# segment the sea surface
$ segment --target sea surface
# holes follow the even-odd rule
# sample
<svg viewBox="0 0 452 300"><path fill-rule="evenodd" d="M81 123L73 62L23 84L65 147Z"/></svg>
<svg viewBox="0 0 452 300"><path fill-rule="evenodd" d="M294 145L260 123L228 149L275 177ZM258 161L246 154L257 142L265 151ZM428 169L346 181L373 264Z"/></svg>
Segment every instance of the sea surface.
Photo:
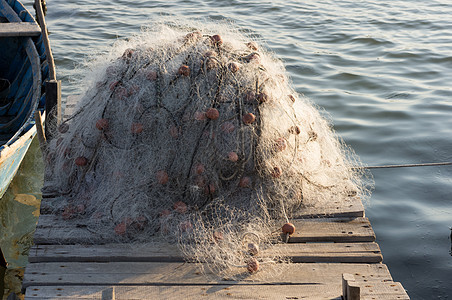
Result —
<svg viewBox="0 0 452 300"><path fill-rule="evenodd" d="M452 161L452 4L451 0L429 1L372 0L354 1L293 1L197 0L156 1L145 0L124 1L48 0L47 19L58 78L62 80L62 98L81 92L80 79L84 73L83 62L95 53L104 52L118 39L124 39L140 32L141 28L164 17L176 20L196 19L232 22L262 43L284 61L296 91L307 96L328 115L336 131L367 165L405 164ZM395 281L400 281L413 299L452 299L452 258L451 254L452 200L452 166L431 167L380 169L372 170L376 187L366 206L366 214L373 226L386 263ZM39 204L42 166L40 153L35 143L15 181L6 195L0 202L0 244L13 269L8 271L7 280L8 291L16 289L20 274L27 261L26 252L29 247ZM23 1L31 9L31 1Z"/></svg>

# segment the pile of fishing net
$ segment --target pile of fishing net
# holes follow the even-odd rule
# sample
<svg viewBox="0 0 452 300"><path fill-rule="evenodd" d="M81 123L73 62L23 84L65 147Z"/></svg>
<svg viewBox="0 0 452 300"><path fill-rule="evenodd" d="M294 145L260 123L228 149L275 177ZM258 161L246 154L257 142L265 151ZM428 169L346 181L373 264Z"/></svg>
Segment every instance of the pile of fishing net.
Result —
<svg viewBox="0 0 452 300"><path fill-rule="evenodd" d="M65 220L82 220L89 230L101 235L107 240L123 242L148 242L154 239L165 239L178 242L183 253L190 260L207 261L215 273L224 275L244 271L255 272L259 267L282 261L285 254L267 250L277 243L282 225L289 222L292 215L304 205L364 196L367 192L361 183L360 175L352 168L350 156L316 109L289 86L289 80L281 61L236 31L221 26L197 31L163 25L128 41L118 42L109 54L99 59L88 79L92 82L79 102L75 114L60 125L49 147L47 175L49 181L62 197L53 207L55 213ZM262 256L263 250L272 255Z"/></svg>

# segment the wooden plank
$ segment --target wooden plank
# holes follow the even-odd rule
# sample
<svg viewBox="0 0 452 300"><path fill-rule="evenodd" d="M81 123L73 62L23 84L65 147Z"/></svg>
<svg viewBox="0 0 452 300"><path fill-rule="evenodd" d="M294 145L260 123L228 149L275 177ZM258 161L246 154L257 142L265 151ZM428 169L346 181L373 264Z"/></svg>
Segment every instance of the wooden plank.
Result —
<svg viewBox="0 0 452 300"><path fill-rule="evenodd" d="M35 23L25 22L14 22L12 23L1 23L0 30L0 37L23 37L38 36L41 34L41 30L39 26Z"/></svg>
<svg viewBox="0 0 452 300"><path fill-rule="evenodd" d="M100 263L61 262L57 263L28 263L25 273L23 287L33 286L66 285L116 285L120 283L124 285L183 285L206 284L301 284L324 284L335 283L341 290L341 273L352 273L356 280L370 280L375 279L389 281L393 280L385 264L367 264L327 263L313 264L309 263L301 264L280 264L266 267L262 265L260 271L252 275L245 270L237 268L237 273L242 274L243 278L239 283L226 280L217 280L213 274L202 275L200 271L200 264L190 263L158 263L136 262L114 262Z"/></svg>
<svg viewBox="0 0 452 300"><path fill-rule="evenodd" d="M357 218L353 219L337 219L329 220L331 219L293 220L292 223L296 226L296 231L289 239L289 243L312 242L371 242L375 241L375 235L368 219L366 218Z"/></svg>
<svg viewBox="0 0 452 300"><path fill-rule="evenodd" d="M317 243L313 244L280 244L271 251L279 253L291 259L292 262L297 263L323 263L327 262L331 263L335 262L346 263L380 263L383 259L380 251L374 248L378 248L377 243L356 243L343 245L342 243ZM261 255L266 256L265 252Z"/></svg>
<svg viewBox="0 0 452 300"><path fill-rule="evenodd" d="M340 294L337 288L332 285L299 285L277 286L248 286L226 285L202 285L198 286L114 286L115 294L115 299L184 299L188 300L211 299L273 299L277 300L296 299L305 299L308 294L309 298L322 299L340 299ZM48 299L102 299L102 292L112 287L108 286L65 286L49 287L33 286L26 289L25 299L41 300Z"/></svg>
<svg viewBox="0 0 452 300"><path fill-rule="evenodd" d="M397 282L369 282L365 283L359 283L360 288L360 292L361 297L368 296L369 298L374 297L377 295L395 295L400 296L404 295L407 296L406 292L401 283ZM391 299L400 299L395 297Z"/></svg>
<svg viewBox="0 0 452 300"><path fill-rule="evenodd" d="M29 262L183 262L184 259L177 246L164 243L153 243L151 244L130 244L84 245L36 245L31 248L29 254ZM379 263L383 260L377 243L334 243L294 244L278 244L265 251L261 255L262 257L275 255L277 253L288 257L291 261L296 263L315 262Z"/></svg>
<svg viewBox="0 0 452 300"><path fill-rule="evenodd" d="M185 262L177 246L177 245L165 243L151 243L149 244L117 244L95 245L36 245L31 248L29 254L29 262Z"/></svg>
<svg viewBox="0 0 452 300"><path fill-rule="evenodd" d="M297 229L296 233L288 239L290 243L311 242L371 242L375 241L375 235L367 218L357 218L355 219L308 219L294 220L293 222ZM65 221L58 217L53 215L40 215L38 224L34 239L35 244L82 244L91 243L104 244L114 242L95 232L88 231L82 219Z"/></svg>
<svg viewBox="0 0 452 300"><path fill-rule="evenodd" d="M365 214L363 205L360 199L354 197L341 201L335 201L331 203L321 203L314 205L308 205L300 209L293 217L295 219L326 218L353 218L364 217ZM77 99L72 99L77 96L69 96L67 101L71 101L71 103L66 103L63 120L67 120L75 111ZM40 213L49 213L49 211L45 209L51 201L55 201L54 195L50 193L47 198L43 196L43 204L44 210Z"/></svg>
<svg viewBox="0 0 452 300"><path fill-rule="evenodd" d="M54 133L51 131L52 126L59 125L61 121L61 80L48 80L45 85L46 97L46 104L45 102L47 116L45 130L46 128L46 136L49 141L52 139Z"/></svg>
<svg viewBox="0 0 452 300"><path fill-rule="evenodd" d="M114 290L116 299L149 299L151 295L160 299L271 299L280 300L295 299L341 299L341 292L336 284L328 284L314 285L309 284L305 285L249 285L245 286L233 285L211 285L189 286L62 286L48 287L34 286L27 288L26 295L26 299L102 299L103 291ZM363 295L362 299L372 299L372 295L376 299L409 299L406 293L399 294L394 293L390 294L370 294Z"/></svg>
<svg viewBox="0 0 452 300"><path fill-rule="evenodd" d="M299 210L294 216L294 218L335 218L350 217L348 218L365 217L364 207L360 199L356 197L352 197L341 201L334 201L330 203L318 203L314 205L307 205Z"/></svg>

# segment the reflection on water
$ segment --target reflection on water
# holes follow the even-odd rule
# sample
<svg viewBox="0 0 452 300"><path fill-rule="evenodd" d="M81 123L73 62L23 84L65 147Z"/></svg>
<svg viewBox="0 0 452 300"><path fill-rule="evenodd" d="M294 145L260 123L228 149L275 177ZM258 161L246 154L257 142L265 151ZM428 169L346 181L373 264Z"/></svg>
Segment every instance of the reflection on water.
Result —
<svg viewBox="0 0 452 300"><path fill-rule="evenodd" d="M20 294L21 282L26 264L28 260L28 253L32 243L33 234L38 220L41 197L40 190L42 186L43 178L43 168L42 157L37 139L35 139L26 155L16 176L2 199L0 199L0 246L9 265L5 275L4 282L5 287L4 298L12 292L23 298Z"/></svg>

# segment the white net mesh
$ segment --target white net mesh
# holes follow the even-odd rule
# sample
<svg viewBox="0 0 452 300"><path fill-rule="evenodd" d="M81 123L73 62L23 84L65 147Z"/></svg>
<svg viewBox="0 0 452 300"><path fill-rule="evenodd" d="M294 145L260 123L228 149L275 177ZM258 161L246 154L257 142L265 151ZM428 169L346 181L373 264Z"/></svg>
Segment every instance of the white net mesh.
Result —
<svg viewBox="0 0 452 300"><path fill-rule="evenodd" d="M228 27L209 24L196 31L188 27L158 26L126 42L118 42L111 52L98 60L87 82L93 82L78 104L78 110L60 126L49 147L49 181L63 197L54 206L55 213L66 220L82 219L89 230L102 234L105 239L126 242L138 242L164 238L179 242L181 251L190 259L209 262L208 266L217 274L232 276L244 271L255 272L259 266L269 266L282 261L283 254L268 250L274 242L274 229L289 221L294 212L303 205L366 196L367 191L361 183L361 176L352 167L350 157L320 114L307 100L297 95L290 86L282 63L255 43ZM265 257L260 254L267 250Z"/></svg>

